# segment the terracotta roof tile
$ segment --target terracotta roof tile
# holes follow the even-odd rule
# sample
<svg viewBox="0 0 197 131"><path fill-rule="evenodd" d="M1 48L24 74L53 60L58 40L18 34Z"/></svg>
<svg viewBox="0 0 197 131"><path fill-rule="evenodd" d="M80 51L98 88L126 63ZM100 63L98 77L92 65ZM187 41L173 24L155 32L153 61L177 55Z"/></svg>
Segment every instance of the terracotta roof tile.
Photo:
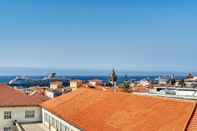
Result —
<svg viewBox="0 0 197 131"><path fill-rule="evenodd" d="M0 107L7 107L24 106L38 106L39 104L40 103L44 101L44 99L39 98L41 97L33 96L28 96L25 94L19 91L9 87L6 85L0 85Z"/></svg>
<svg viewBox="0 0 197 131"><path fill-rule="evenodd" d="M45 101L51 99L43 94L45 93L39 92L37 92L34 94L30 96L34 96L36 98L42 100L40 101Z"/></svg>
<svg viewBox="0 0 197 131"><path fill-rule="evenodd" d="M156 97L140 96L133 95L121 92L116 92L116 93L84 88L81 88L77 90L51 100L42 103L43 108L44 108L68 122L78 127L87 131L150 131L184 131L195 107L195 102L181 101L159 98Z"/></svg>
<svg viewBox="0 0 197 131"><path fill-rule="evenodd" d="M189 123L188 121L187 130L185 131L197 131L197 106L193 112L192 117L191 116Z"/></svg>

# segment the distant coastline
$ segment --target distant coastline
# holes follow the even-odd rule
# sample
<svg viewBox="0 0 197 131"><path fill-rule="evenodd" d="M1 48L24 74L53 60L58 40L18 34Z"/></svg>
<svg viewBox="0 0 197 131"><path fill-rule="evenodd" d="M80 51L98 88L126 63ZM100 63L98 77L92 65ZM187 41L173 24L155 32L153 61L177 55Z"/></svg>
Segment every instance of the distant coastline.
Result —
<svg viewBox="0 0 197 131"><path fill-rule="evenodd" d="M92 75L86 76L75 75L70 76L66 75L68 76L63 76L67 79L70 80L75 79L79 79L84 81L96 79L102 80L103 82L107 82L109 77L110 76L90 76ZM131 80L137 80L137 81L145 79L154 80L158 78L158 76L157 75L153 76L143 75L145 76L128 76L128 79ZM11 80L15 78L17 76L0 76L0 83L6 84ZM37 80L41 80L44 76L28 76L32 79ZM118 79L118 83L122 83L125 79L125 76L119 76ZM180 80L185 78L185 76L175 76L177 77L175 78Z"/></svg>
<svg viewBox="0 0 197 131"><path fill-rule="evenodd" d="M64 69L40 68L35 68L17 67L0 67L0 76L44 76L49 74L53 72L57 73L57 75L66 76L108 76L111 71L112 70L107 70L85 69ZM190 71L133 71L117 69L117 72L119 76L125 76L123 75L134 76L154 76L163 75L174 74L177 76L184 76ZM195 75L197 75L197 72L191 72Z"/></svg>

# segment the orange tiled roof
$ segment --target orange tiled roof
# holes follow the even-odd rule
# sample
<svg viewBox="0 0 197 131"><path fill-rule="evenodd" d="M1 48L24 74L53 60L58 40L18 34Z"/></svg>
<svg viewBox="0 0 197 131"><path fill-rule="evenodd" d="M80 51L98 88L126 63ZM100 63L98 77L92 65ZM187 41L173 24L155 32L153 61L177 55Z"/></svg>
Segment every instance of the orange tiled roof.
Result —
<svg viewBox="0 0 197 131"><path fill-rule="evenodd" d="M71 123L77 127L85 130L86 131L184 131L191 117L196 104L195 102L181 101L169 99L160 98L156 97L142 96L133 95L121 92L115 92L117 93L110 92L106 92L97 90L81 88L77 90L51 100L42 103L42 107L69 123Z"/></svg>
<svg viewBox="0 0 197 131"><path fill-rule="evenodd" d="M51 99L49 97L45 96L43 92L37 92L34 94L30 96L33 96L41 100L41 101L45 101Z"/></svg>
<svg viewBox="0 0 197 131"><path fill-rule="evenodd" d="M102 80L96 79L92 79L94 80L89 80L89 82L103 83L102 82Z"/></svg>
<svg viewBox="0 0 197 131"><path fill-rule="evenodd" d="M54 80L50 83L52 84L56 84L63 83L62 81L58 80Z"/></svg>
<svg viewBox="0 0 197 131"><path fill-rule="evenodd" d="M44 101L44 100L39 97L35 96L28 96L25 94L17 90L11 88L6 85L0 85L0 107L7 107L24 106L38 106L39 104L40 103Z"/></svg>
<svg viewBox="0 0 197 131"><path fill-rule="evenodd" d="M197 106L193 112L192 117L191 117L189 122L188 123L186 130L187 131L197 131Z"/></svg>

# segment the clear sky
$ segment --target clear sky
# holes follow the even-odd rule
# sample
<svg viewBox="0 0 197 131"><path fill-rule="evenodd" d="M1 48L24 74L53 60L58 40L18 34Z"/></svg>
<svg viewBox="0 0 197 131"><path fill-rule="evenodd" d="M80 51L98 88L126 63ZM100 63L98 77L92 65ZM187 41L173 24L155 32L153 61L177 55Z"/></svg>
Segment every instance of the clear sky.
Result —
<svg viewBox="0 0 197 131"><path fill-rule="evenodd" d="M30 67L51 68L74 69L110 69L114 67L123 70L160 70L197 71L197 4L196 0L108 0L0 0L0 67Z"/></svg>

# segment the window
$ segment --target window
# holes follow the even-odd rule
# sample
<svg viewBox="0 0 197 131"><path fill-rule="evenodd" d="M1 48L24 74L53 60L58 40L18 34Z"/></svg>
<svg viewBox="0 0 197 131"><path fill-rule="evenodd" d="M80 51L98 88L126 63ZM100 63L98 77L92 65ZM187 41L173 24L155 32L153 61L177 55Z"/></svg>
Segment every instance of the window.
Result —
<svg viewBox="0 0 197 131"><path fill-rule="evenodd" d="M56 125L55 127L56 123L55 125L55 120L52 116L52 125L55 129Z"/></svg>
<svg viewBox="0 0 197 131"><path fill-rule="evenodd" d="M65 131L69 131L69 127L65 126Z"/></svg>
<svg viewBox="0 0 197 131"><path fill-rule="evenodd" d="M4 127L4 131L11 131L11 127Z"/></svg>
<svg viewBox="0 0 197 131"><path fill-rule="evenodd" d="M60 124L60 131L66 131L64 130L64 126L61 122Z"/></svg>
<svg viewBox="0 0 197 131"><path fill-rule="evenodd" d="M44 114L44 122L48 121L47 120L47 117L45 112Z"/></svg>
<svg viewBox="0 0 197 131"><path fill-rule="evenodd" d="M45 113L44 116L44 118L45 122L49 124L49 115Z"/></svg>
<svg viewBox="0 0 197 131"><path fill-rule="evenodd" d="M11 111L5 111L4 114L4 119L11 119Z"/></svg>
<svg viewBox="0 0 197 131"><path fill-rule="evenodd" d="M56 122L56 129L59 131L59 123L57 119Z"/></svg>
<svg viewBox="0 0 197 131"><path fill-rule="evenodd" d="M52 118L53 117L49 116L49 123L51 127L52 125Z"/></svg>
<svg viewBox="0 0 197 131"><path fill-rule="evenodd" d="M34 118L35 116L35 111L26 111L25 114L25 118Z"/></svg>
<svg viewBox="0 0 197 131"><path fill-rule="evenodd" d="M46 118L46 122L49 123L50 117L47 113Z"/></svg>

